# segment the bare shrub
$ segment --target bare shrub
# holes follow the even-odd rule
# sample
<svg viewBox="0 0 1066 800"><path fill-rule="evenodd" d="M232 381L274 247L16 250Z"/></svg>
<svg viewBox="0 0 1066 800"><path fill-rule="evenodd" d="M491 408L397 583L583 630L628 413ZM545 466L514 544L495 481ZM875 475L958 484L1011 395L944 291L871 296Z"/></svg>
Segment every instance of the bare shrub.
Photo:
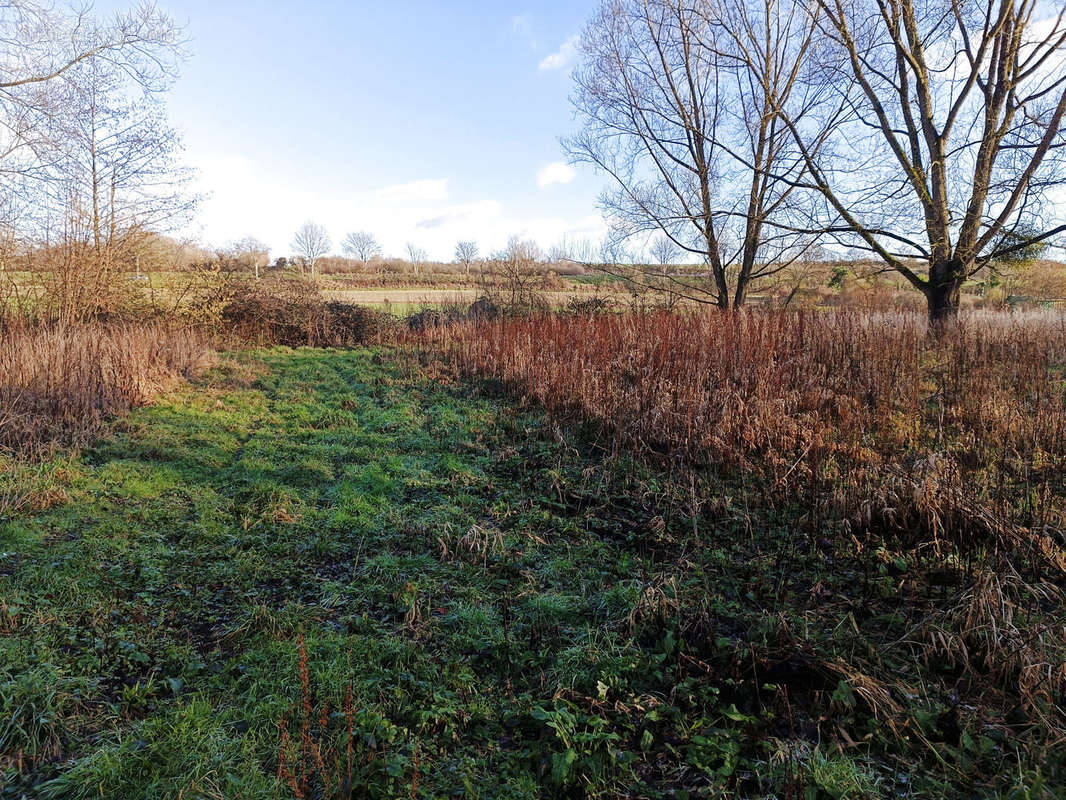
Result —
<svg viewBox="0 0 1066 800"><path fill-rule="evenodd" d="M227 289L222 321L226 333L243 342L297 346L347 346L366 343L379 335L386 325L385 315L366 307L324 300L314 284L298 279L273 278L250 284L235 284Z"/></svg>

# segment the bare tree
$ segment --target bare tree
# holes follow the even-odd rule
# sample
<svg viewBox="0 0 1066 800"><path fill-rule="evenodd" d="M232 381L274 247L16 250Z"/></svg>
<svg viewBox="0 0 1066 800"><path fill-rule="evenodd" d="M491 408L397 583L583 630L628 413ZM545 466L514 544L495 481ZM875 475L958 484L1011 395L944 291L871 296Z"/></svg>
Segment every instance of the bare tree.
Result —
<svg viewBox="0 0 1066 800"><path fill-rule="evenodd" d="M552 244L549 248L547 254L547 260L551 263L558 263L563 261L572 260L573 256L572 249L565 238Z"/></svg>
<svg viewBox="0 0 1066 800"><path fill-rule="evenodd" d="M575 238L568 234L564 234L559 240L552 244L548 251L547 256L548 261L555 263L566 261L577 262L587 264L595 259L596 249L587 237Z"/></svg>
<svg viewBox="0 0 1066 800"><path fill-rule="evenodd" d="M655 232L708 265L711 285L700 288L665 272L650 275L697 299L723 307L743 305L750 283L786 267L803 251L796 240L809 233L789 220L794 185L805 167L779 115L787 107L796 119L806 120L810 106L799 79L814 27L810 19L783 0L763 0L757 4L726 0L605 0L585 31L582 42L583 64L576 74L577 89L574 100L583 128L565 143L572 160L590 162L614 179L616 190L602 196L601 203L612 224L612 235L620 240Z"/></svg>
<svg viewBox="0 0 1066 800"><path fill-rule="evenodd" d="M78 206L85 209L92 238L93 266L104 275L116 267L129 267L137 258L148 233L179 226L190 218L199 198L187 190L193 174L178 161L182 147L178 133L168 124L156 95L130 99L126 72L96 58L66 70L61 79L69 83L65 109L54 117L49 127L53 132L53 163L47 168L54 187L59 185L67 198L76 197Z"/></svg>
<svg viewBox="0 0 1066 800"><path fill-rule="evenodd" d="M249 236L234 242L227 249L226 255L231 258L242 268L253 270L256 281L260 279L260 272L269 262L269 249L264 243L257 239Z"/></svg>
<svg viewBox="0 0 1066 800"><path fill-rule="evenodd" d="M426 261L427 257L426 250L408 241L406 248L409 260L412 265L414 274L418 276L421 265Z"/></svg>
<svg viewBox="0 0 1066 800"><path fill-rule="evenodd" d="M500 304L510 308L536 308L544 305L535 287L542 276L538 275L537 264L542 258L542 254L536 242L512 235L503 249L494 254L488 264L489 268L487 274L483 273L481 279L487 294Z"/></svg>
<svg viewBox="0 0 1066 800"><path fill-rule="evenodd" d="M150 4L103 19L91 16L89 8L66 10L30 0L11 0L0 5L0 188L7 208L17 209L18 226L39 245L35 250L48 265L41 308L67 319L106 311L124 293L118 272L129 269L141 277L141 262L154 232L187 219L197 201L186 189L192 174L179 164L180 141L166 120L159 97L170 85L181 57L181 28Z"/></svg>
<svg viewBox="0 0 1066 800"><path fill-rule="evenodd" d="M370 260L381 253L381 247L373 234L365 231L347 233L342 243L342 249L345 254L360 261L364 269L365 269Z"/></svg>
<svg viewBox="0 0 1066 800"><path fill-rule="evenodd" d="M309 221L303 224L295 234L292 243L292 247L296 254L305 260L308 266L312 280L316 278L315 267L318 260L329 253L331 246L331 240L325 228L313 222Z"/></svg>
<svg viewBox="0 0 1066 800"><path fill-rule="evenodd" d="M570 253L570 259L585 264L590 264L597 260L601 248L587 237L582 237L568 242Z"/></svg>
<svg viewBox="0 0 1066 800"><path fill-rule="evenodd" d="M1047 190L1063 182L1066 156L1063 120L1066 108L1066 5L1040 19L1050 8L1037 0L815 0L813 13L821 44L815 79L831 84L837 93L835 105L824 108L824 117L837 116L843 124L815 130L782 108L782 115L801 147L808 170L802 182L819 201L823 228L847 245L860 245L876 254L926 296L930 321L937 325L956 317L963 282L983 267L1066 231L1066 211L1050 201Z"/></svg>
<svg viewBox="0 0 1066 800"><path fill-rule="evenodd" d="M665 267L673 263L677 258L679 254L679 248L667 236L658 236L652 242L650 249L650 253L660 266Z"/></svg>
<svg viewBox="0 0 1066 800"><path fill-rule="evenodd" d="M457 243L454 254L455 260L463 266L464 270L464 274L469 275L473 263L478 259L479 253L479 249L478 245L475 241L465 240Z"/></svg>
<svg viewBox="0 0 1066 800"><path fill-rule="evenodd" d="M7 0L0 5L0 145L0 173L5 179L39 177L38 169L49 160L41 153L54 143L47 125L54 115L65 110L74 73L94 63L99 68L122 73L126 80L152 94L166 87L176 73L177 64L182 55L183 32L172 19L147 2L132 10L116 12L108 19L94 18L89 6L64 11L47 2L31 0Z"/></svg>

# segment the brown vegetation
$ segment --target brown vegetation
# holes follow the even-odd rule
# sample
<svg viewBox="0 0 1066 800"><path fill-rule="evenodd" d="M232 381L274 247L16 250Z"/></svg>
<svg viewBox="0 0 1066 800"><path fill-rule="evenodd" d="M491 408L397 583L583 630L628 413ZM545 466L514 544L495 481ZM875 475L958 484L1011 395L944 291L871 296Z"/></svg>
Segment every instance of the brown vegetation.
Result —
<svg viewBox="0 0 1066 800"><path fill-rule="evenodd" d="M32 324L10 317L0 324L0 449L20 454L36 454L56 443L79 443L98 431L111 418L147 402L182 376L187 376L202 364L208 349L206 338L198 331L156 322L124 323Z"/></svg>
<svg viewBox="0 0 1066 800"><path fill-rule="evenodd" d="M558 315L485 321L432 332L459 374L500 380L513 393L541 404L556 416L597 423L602 446L613 452L627 450L707 475L723 494L737 493L760 507L791 511L812 540L830 534L876 561L875 553L898 552L908 569L897 590L913 624L908 647L1008 696L1032 718L1066 733L1066 629L1040 612L1061 605L1066 581L1066 399L1062 387L1066 360L1066 317L1055 313L972 314L949 341L932 339L919 313L655 313L627 315ZM930 587L952 585L954 602L930 602Z"/></svg>
<svg viewBox="0 0 1066 800"><path fill-rule="evenodd" d="M753 472L793 497L798 489L842 513L852 526L880 525L914 533L918 522L931 535L950 527L963 537L989 525L1004 529L1061 522L1066 444L1066 399L1061 390L1062 366L1066 361L1066 319L1054 313L971 317L958 337L948 344L929 340L923 319L914 314L686 314L661 312L642 315L555 316L499 321L457 329L446 339L451 359L465 373L496 377L556 412L579 414L604 424L615 445L624 443L690 461ZM901 482L918 487L904 505L885 494ZM947 514L964 514L966 526L946 525ZM1041 499L1023 510L1019 500L1031 492ZM987 474L993 467L1006 474L993 484ZM903 519L905 507L922 519ZM957 503L943 505L957 491Z"/></svg>
<svg viewBox="0 0 1066 800"><path fill-rule="evenodd" d="M240 343L279 344L294 346L350 346L367 343L377 337L387 325L386 315L366 307L324 299L314 284L298 279L275 279L250 283L238 281L222 286L221 315L220 325L225 334Z"/></svg>

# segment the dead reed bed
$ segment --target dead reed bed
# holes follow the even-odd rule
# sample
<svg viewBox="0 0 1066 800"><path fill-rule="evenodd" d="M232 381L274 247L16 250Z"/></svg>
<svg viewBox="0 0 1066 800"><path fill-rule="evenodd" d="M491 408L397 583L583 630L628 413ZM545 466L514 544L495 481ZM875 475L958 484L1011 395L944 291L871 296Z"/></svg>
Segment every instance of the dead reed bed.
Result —
<svg viewBox="0 0 1066 800"><path fill-rule="evenodd" d="M625 450L723 478L723 493L740 482L759 505L780 510L812 539L835 532L852 552L895 554L908 571L899 591L914 611L907 645L1005 692L1050 730L1066 735L1066 628L1061 617L1066 571L1066 315L1052 312L1005 314L975 311L942 337L931 336L922 315L907 313L653 313L623 315L549 315L520 319L483 320L428 332L460 375L501 381L511 393L544 406L554 417L594 423L607 450ZM954 587L944 602L929 602L933 585Z"/></svg>
<svg viewBox="0 0 1066 800"><path fill-rule="evenodd" d="M38 455L59 444L76 444L97 433L107 421L147 402L178 379L193 372L209 352L207 338L197 330L160 322L50 324L29 322L17 317L0 322L0 449L16 455Z"/></svg>
<svg viewBox="0 0 1066 800"><path fill-rule="evenodd" d="M832 510L853 526L882 526L961 536L991 527L1038 527L1061 523L1063 470L1066 465L1066 316L1054 313L971 315L945 338L931 338L918 314L808 313L693 314L660 312L628 315L560 315L486 321L434 331L455 367L465 375L496 378L554 413L600 422L612 447L630 447L676 460L757 474L776 496L814 487Z"/></svg>

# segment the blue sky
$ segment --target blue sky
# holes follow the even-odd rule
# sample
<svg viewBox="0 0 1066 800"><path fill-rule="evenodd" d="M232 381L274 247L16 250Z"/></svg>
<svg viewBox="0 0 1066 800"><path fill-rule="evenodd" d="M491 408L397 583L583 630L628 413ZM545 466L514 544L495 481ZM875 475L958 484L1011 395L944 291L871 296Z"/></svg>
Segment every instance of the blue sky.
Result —
<svg viewBox="0 0 1066 800"><path fill-rule="evenodd" d="M604 179L585 168L568 169L557 139L575 128L569 100L574 42L595 3L555 0L528 5L487 2L336 2L280 3L174 0L161 6L188 27L190 57L169 99L170 118L184 134L187 164L199 170L198 188L209 195L199 211L196 230L204 241L217 245L247 235L262 239L277 256L286 253L294 231L307 218L327 226L337 249L345 232L366 229L375 233L388 253L401 255L408 240L426 249L432 258L450 259L457 238L479 240L483 252L500 247L511 233L536 239L546 248L561 236L599 238L604 228L595 201Z"/></svg>

